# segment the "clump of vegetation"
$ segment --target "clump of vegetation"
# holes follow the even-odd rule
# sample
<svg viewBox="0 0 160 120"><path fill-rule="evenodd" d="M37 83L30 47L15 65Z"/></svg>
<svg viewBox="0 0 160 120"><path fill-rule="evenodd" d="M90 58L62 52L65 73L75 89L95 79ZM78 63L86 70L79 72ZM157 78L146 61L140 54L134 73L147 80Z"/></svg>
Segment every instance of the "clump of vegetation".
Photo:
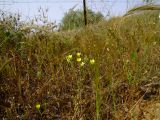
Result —
<svg viewBox="0 0 160 120"><path fill-rule="evenodd" d="M121 119L151 119L155 118L160 119L155 115L146 115L149 111L145 109L148 104L159 102L159 89L160 85L159 81L160 75L160 25L159 10L145 13L128 15L123 17L119 17L111 18L110 20L101 22L95 25L89 26L84 29L76 31L76 30L64 32L56 32L48 28L47 25L50 27L45 21L46 26L36 27L32 24L20 22L19 17L9 17L4 13L2 18L6 18L0 20L0 52L0 117L4 119L68 119L81 120L94 119L114 120ZM26 26L31 25L30 28Z"/></svg>
<svg viewBox="0 0 160 120"><path fill-rule="evenodd" d="M65 14L62 20L61 27L60 25L60 30L70 30L84 27L85 26L84 23L84 17L83 10L77 10L71 9L66 13ZM88 24L96 24L101 21L105 19L104 18L103 15L99 12L95 12L89 9L87 9L87 20Z"/></svg>

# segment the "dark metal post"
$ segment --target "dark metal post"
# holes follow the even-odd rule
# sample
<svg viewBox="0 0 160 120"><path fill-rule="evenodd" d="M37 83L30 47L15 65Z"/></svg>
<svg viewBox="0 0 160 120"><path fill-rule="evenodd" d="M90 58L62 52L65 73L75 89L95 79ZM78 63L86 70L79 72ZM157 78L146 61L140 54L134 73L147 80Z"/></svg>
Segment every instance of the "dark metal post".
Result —
<svg viewBox="0 0 160 120"><path fill-rule="evenodd" d="M84 13L84 17L85 27L87 24L87 17L86 4L86 0L83 0L83 5Z"/></svg>

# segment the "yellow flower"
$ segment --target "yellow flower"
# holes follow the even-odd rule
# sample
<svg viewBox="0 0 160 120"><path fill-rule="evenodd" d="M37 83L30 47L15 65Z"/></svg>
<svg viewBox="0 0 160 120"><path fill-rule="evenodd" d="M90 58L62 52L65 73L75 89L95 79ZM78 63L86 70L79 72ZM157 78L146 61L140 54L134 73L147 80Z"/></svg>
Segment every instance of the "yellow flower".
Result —
<svg viewBox="0 0 160 120"><path fill-rule="evenodd" d="M90 62L91 65L95 64L95 60L93 59L91 59Z"/></svg>
<svg viewBox="0 0 160 120"><path fill-rule="evenodd" d="M76 53L77 57L80 57L82 55L80 54L82 53L78 52Z"/></svg>
<svg viewBox="0 0 160 120"><path fill-rule="evenodd" d="M67 63L68 61L69 63L72 59L73 58L72 55L70 55L66 56Z"/></svg>
<svg viewBox="0 0 160 120"><path fill-rule="evenodd" d="M82 67L86 64L84 62L81 62L80 66Z"/></svg>
<svg viewBox="0 0 160 120"><path fill-rule="evenodd" d="M77 58L77 62L81 62L81 58Z"/></svg>
<svg viewBox="0 0 160 120"><path fill-rule="evenodd" d="M68 59L72 59L72 55L68 55Z"/></svg>
<svg viewBox="0 0 160 120"><path fill-rule="evenodd" d="M41 106L38 102L36 105L36 109L39 110Z"/></svg>

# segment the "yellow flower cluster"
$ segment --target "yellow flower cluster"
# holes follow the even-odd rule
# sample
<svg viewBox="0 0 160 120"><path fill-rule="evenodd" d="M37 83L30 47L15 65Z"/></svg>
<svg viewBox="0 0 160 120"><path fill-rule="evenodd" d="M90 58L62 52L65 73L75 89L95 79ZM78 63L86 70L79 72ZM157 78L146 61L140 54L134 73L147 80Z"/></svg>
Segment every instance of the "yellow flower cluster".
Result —
<svg viewBox="0 0 160 120"><path fill-rule="evenodd" d="M76 53L76 56L77 56L77 62L79 62L80 63L80 67L83 67L86 64L82 61L82 59L81 59L81 53L79 52ZM82 62L81 61L82 61ZM80 62L81 62L81 63Z"/></svg>
<svg viewBox="0 0 160 120"><path fill-rule="evenodd" d="M77 57L76 60L79 64L80 62L80 67L82 67L86 64L84 63L86 62L82 61L81 54L82 53L78 52L76 54ZM67 56L66 57L67 62L71 62L71 61L73 58L74 57L70 54ZM90 59L89 62L92 66L93 65L95 64L95 59Z"/></svg>

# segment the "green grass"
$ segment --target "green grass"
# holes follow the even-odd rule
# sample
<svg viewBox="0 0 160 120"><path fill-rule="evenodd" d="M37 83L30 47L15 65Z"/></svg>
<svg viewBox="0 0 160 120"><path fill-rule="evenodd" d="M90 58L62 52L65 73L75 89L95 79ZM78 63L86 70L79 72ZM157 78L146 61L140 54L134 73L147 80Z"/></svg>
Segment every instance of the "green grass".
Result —
<svg viewBox="0 0 160 120"><path fill-rule="evenodd" d="M60 120L64 119L71 120L95 120L110 120L137 119L143 117L139 114L145 112L142 108L138 115L130 112L140 99L144 104L148 104L143 99L144 94L141 88L148 84L158 81L160 76L160 25L159 12L155 12L143 13L129 16L112 18L108 21L104 21L96 25L92 25L82 29L63 32L40 31L35 33L30 34L26 31L18 30L12 35L5 34L3 26L7 25L2 22L0 24L1 30L0 36L2 40L0 44L1 49L0 56L0 117L8 119L36 119L56 119ZM158 97L158 88L156 88L156 95L149 96L148 101L156 101ZM76 52L81 52L81 62L77 62ZM68 63L66 57L71 54L73 56L72 60ZM38 102L41 106L39 110L35 109ZM95 64L90 64L90 59L95 59ZM85 63L83 67L79 66L82 61ZM18 37L20 33L21 39ZM140 103L139 101L138 104L142 107ZM11 34L13 31L11 28ZM7 39L7 41L2 41Z"/></svg>

